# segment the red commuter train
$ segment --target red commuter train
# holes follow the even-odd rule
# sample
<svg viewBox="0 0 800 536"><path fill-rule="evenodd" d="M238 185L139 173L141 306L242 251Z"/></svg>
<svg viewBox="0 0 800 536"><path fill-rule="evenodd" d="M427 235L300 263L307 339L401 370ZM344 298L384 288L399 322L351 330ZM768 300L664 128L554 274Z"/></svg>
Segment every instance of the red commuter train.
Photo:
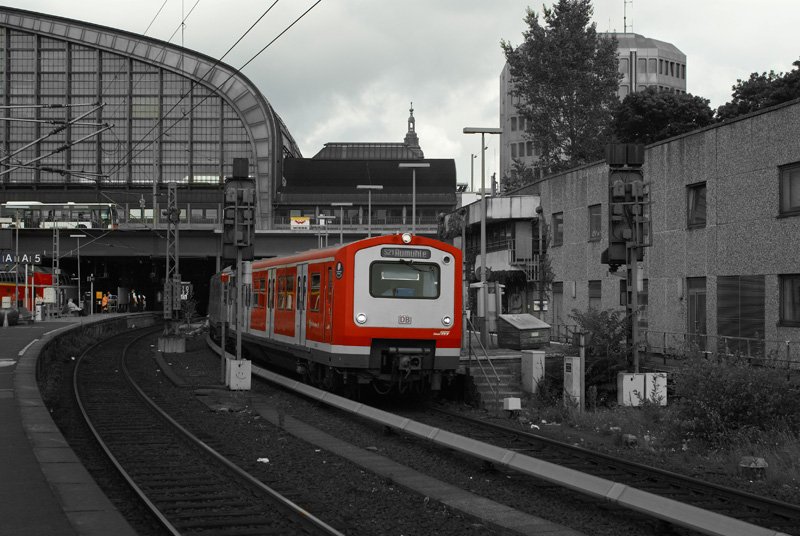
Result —
<svg viewBox="0 0 800 536"><path fill-rule="evenodd" d="M371 384L379 394L440 390L443 377L453 375L459 363L462 327L462 267L460 250L440 241L405 233L369 238L335 247L242 263L246 314L242 333L243 344L252 356L298 372L310 383L335 391L349 390L360 385ZM227 338L236 336L236 302L234 288L236 273L229 268L213 276L210 287L209 318L212 334L218 341L225 322Z"/></svg>

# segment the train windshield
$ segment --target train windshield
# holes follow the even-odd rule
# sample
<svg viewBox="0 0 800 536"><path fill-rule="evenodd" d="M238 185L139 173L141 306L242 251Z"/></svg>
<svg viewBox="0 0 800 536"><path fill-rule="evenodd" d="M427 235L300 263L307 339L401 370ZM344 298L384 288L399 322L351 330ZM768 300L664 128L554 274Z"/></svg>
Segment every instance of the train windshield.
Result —
<svg viewBox="0 0 800 536"><path fill-rule="evenodd" d="M382 297L412 299L435 299L439 297L440 287L440 271L438 265L430 263L419 263L408 261L391 262L381 261L372 263L370 270L370 294L374 297Z"/></svg>

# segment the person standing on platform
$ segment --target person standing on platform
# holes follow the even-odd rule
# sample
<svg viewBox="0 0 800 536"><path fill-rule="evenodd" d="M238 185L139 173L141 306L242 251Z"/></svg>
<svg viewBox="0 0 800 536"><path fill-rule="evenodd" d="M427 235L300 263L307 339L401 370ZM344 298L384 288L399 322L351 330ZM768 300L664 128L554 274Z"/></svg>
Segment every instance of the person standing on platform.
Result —
<svg viewBox="0 0 800 536"><path fill-rule="evenodd" d="M103 295L101 301L101 310L104 314L108 312L108 293L103 293Z"/></svg>

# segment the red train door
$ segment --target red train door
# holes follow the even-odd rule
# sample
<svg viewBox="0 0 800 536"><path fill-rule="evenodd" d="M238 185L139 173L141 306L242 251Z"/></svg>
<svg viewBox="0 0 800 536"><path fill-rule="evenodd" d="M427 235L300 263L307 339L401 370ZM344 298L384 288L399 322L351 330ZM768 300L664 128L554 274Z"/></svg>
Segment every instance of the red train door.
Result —
<svg viewBox="0 0 800 536"><path fill-rule="evenodd" d="M276 303L276 272L274 268L268 270L268 283L267 316L267 332L269 337L273 336L275 331L274 328L274 319Z"/></svg>
<svg viewBox="0 0 800 536"><path fill-rule="evenodd" d="M328 264L326 272L325 287L324 291L325 295L324 302L324 313L323 324L324 328L323 337L323 342L331 342L332 336L333 304L333 271L332 266Z"/></svg>
<svg viewBox="0 0 800 536"><path fill-rule="evenodd" d="M306 341L306 310L307 306L308 264L299 264L297 267L297 297L295 334L297 334L297 341L299 345L305 345Z"/></svg>

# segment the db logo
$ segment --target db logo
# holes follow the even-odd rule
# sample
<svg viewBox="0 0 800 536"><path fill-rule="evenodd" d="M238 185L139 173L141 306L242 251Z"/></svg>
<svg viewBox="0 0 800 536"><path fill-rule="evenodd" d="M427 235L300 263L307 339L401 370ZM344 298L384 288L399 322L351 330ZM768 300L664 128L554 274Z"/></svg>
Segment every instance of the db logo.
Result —
<svg viewBox="0 0 800 536"><path fill-rule="evenodd" d="M407 315L399 315L398 318L398 323L401 324L411 324L412 320L411 316Z"/></svg>

